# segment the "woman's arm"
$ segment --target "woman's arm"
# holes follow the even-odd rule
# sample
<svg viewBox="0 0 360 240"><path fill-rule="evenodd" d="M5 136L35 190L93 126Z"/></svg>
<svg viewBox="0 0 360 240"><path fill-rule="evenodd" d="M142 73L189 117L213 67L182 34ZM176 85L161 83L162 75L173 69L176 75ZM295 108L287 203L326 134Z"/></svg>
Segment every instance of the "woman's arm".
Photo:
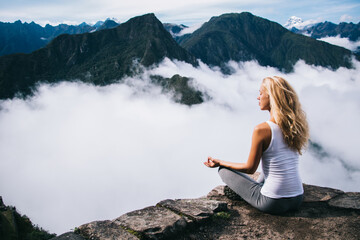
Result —
<svg viewBox="0 0 360 240"><path fill-rule="evenodd" d="M212 158L213 157L208 157L208 161L203 164L209 167L217 167L221 166L249 174L253 174L257 169L263 152L267 147L270 143L271 139L271 131L270 126L266 123L262 123L255 127L252 137L252 142L250 152L247 163L234 163Z"/></svg>

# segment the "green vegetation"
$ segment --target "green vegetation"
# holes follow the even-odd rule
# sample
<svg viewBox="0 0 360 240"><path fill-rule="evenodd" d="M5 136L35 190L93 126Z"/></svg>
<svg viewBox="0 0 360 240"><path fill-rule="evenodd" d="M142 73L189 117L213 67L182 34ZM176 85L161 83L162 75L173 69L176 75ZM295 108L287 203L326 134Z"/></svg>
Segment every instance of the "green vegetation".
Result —
<svg viewBox="0 0 360 240"><path fill-rule="evenodd" d="M213 218L213 220L219 219L223 219L226 220L230 219L231 215L229 212L226 212L222 211L220 212L216 212L218 213L214 214L212 218Z"/></svg>
<svg viewBox="0 0 360 240"><path fill-rule="evenodd" d="M0 239L3 240L45 240L50 239L56 236L55 234L51 234L39 227L32 224L29 218L25 215L21 215L17 212L15 207L10 207L3 205L2 201L0 196Z"/></svg>
<svg viewBox="0 0 360 240"><path fill-rule="evenodd" d="M227 14L212 18L199 29L193 33L178 37L176 42L153 13L133 18L115 28L107 29L91 33L77 34L72 35L66 34L61 35L52 40L47 46L29 54L15 54L0 57L0 99L19 97L25 97L32 94L39 83L57 83L61 81L71 81L78 80L97 85L106 85L121 81L124 76L136 76L143 71L144 67L157 66L165 57L191 63L194 67L198 65L196 58L211 66L219 66L225 74L233 72L226 64L229 60L240 61L257 60L260 65L275 67L285 72L291 72L295 63L302 58L307 64L328 67L334 69L341 67L352 68L351 61L352 54L350 50L290 32L277 23L244 12ZM152 76L152 81L164 87L164 92L173 91L180 97L177 101L188 105L201 103L204 96L189 85L190 79L176 75L171 78ZM355 56L360 59L359 55Z"/></svg>
<svg viewBox="0 0 360 240"><path fill-rule="evenodd" d="M279 24L253 15L249 12L226 14L212 18L199 29L190 36L187 36L183 39L178 39L180 45L207 64L214 66L220 66L225 73L232 72L224 64L230 60L239 61L257 60L261 65L275 67L286 72L293 71L293 66L298 60L302 59L308 64L329 67L335 69L341 66L351 68L351 51L341 47L336 46L301 35L293 33L284 28Z"/></svg>
<svg viewBox="0 0 360 240"><path fill-rule="evenodd" d="M161 76L157 75L150 76L153 83L160 85L163 89L164 92L173 92L174 94L175 101L184 104L188 105L199 104L203 102L203 94L199 91L194 89L190 84L191 79L176 74L170 78L165 78Z"/></svg>
<svg viewBox="0 0 360 240"><path fill-rule="evenodd" d="M12 98L17 94L26 96L32 93L34 87L40 82L56 83L63 80L70 81L76 79L98 85L107 85L118 81L125 76L132 76L138 74L138 68L133 66L137 63L147 67L158 64L166 57L191 63L196 65L196 59L184 49L180 47L167 31L164 28L161 22L156 18L154 14L149 14L142 16L133 18L117 27L96 32L73 35L64 34L59 36L52 41L44 48L38 50L30 54L16 54L0 57L0 99Z"/></svg>
<svg viewBox="0 0 360 240"><path fill-rule="evenodd" d="M146 239L145 235L143 233L135 231L135 230L121 226L120 227L128 232L133 235L140 239Z"/></svg>

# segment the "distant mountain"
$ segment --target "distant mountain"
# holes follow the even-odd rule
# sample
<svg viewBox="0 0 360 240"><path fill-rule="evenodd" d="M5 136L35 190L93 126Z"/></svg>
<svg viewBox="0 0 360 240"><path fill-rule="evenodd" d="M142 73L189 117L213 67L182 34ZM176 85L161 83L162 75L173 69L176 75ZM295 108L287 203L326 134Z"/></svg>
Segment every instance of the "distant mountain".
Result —
<svg viewBox="0 0 360 240"><path fill-rule="evenodd" d="M57 37L46 46L30 54L15 54L0 57L0 99L11 98L17 93L26 95L31 93L33 87L39 82L57 82L63 80L79 79L86 82L90 82L99 85L104 85L112 83L118 80L125 75L132 75L136 74L139 68L134 67L137 63L146 67L158 63L166 57L183 61L196 65L197 61L192 55L178 45L169 33L164 28L161 22L156 18L154 14L145 14L147 15L133 18L115 28L89 33L72 35L64 34Z"/></svg>
<svg viewBox="0 0 360 240"><path fill-rule="evenodd" d="M360 21L358 24L342 22L338 24L336 24L327 21L323 22L319 22L309 21L304 22L302 19L294 16L289 18L289 19L285 25L284 23L284 27L292 31L293 32L306 35L316 39L327 37L332 37L339 36L343 38L347 38L351 41L358 41L360 37Z"/></svg>
<svg viewBox="0 0 360 240"><path fill-rule="evenodd" d="M98 21L92 26L96 28L102 27L101 26L102 24L103 26L104 22L105 21Z"/></svg>
<svg viewBox="0 0 360 240"><path fill-rule="evenodd" d="M212 66L220 66L226 72L230 71L224 64L230 60L239 61L257 60L261 65L275 67L288 72L292 70L294 65L298 60L302 59L308 64L329 67L335 69L341 66L351 68L351 58L352 54L349 50L291 32L277 23L253 15L244 11L243 13L233 13L211 18L209 22L203 24L201 28L197 30L189 36L184 36L184 39L178 39L179 44L205 63Z"/></svg>
<svg viewBox="0 0 360 240"><path fill-rule="evenodd" d="M301 30L307 27L310 27L312 24L305 23L301 18L294 16L293 16L288 19L288 20L284 25L284 27L290 30L294 28L295 29Z"/></svg>
<svg viewBox="0 0 360 240"><path fill-rule="evenodd" d="M97 31L100 30L106 29L110 29L118 26L119 24L113 20L107 19L103 24L96 28Z"/></svg>
<svg viewBox="0 0 360 240"><path fill-rule="evenodd" d="M116 27L118 24L112 20L108 20L103 23L99 25L99 21L96 25L92 26L85 23L75 26L71 25L61 24L57 26L52 26L48 24L44 27L41 26L33 22L29 23L23 23L19 20L13 23L6 23L0 22L0 56L16 53L30 53L40 48L45 46L53 39L58 36L62 34L79 34L89 32Z"/></svg>
<svg viewBox="0 0 360 240"><path fill-rule="evenodd" d="M317 39L326 37L330 36L339 36L343 38L347 38L352 41L358 41L360 38L360 21L358 24L341 22L343 23L336 24L329 22L322 22L307 28L303 30L293 31L298 33L310 35L313 38Z"/></svg>

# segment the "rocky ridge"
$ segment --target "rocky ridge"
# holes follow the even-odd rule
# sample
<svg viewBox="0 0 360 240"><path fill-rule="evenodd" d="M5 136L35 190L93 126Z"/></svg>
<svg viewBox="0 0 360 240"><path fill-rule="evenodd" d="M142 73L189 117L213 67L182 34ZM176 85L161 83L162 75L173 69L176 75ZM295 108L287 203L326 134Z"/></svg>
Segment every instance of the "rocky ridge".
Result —
<svg viewBox="0 0 360 240"><path fill-rule="evenodd" d="M81 225L72 232L65 233L52 240L116 239L227 239L360 239L360 196L360 192L345 192L335 189L304 184L304 202L299 210L281 215L272 215L260 212L239 198L233 197L226 186L219 186L215 188L206 196L195 199L188 199L164 200L153 206L127 213L113 220L95 221ZM251 176L256 179L258 175L256 174Z"/></svg>

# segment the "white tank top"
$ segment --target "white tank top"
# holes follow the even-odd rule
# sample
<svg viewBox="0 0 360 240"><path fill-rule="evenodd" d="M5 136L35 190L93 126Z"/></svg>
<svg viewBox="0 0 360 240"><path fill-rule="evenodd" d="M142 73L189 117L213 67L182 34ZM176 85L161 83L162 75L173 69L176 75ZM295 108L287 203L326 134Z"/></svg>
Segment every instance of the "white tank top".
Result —
<svg viewBox="0 0 360 240"><path fill-rule="evenodd" d="M271 121L267 121L271 129L271 141L267 149L263 152L262 159L262 167L265 179L264 185L261 190L262 195L272 198L284 198L297 196L303 194L303 187L298 168L299 154L295 151L291 150L285 142L284 143L283 135L279 126Z"/></svg>

